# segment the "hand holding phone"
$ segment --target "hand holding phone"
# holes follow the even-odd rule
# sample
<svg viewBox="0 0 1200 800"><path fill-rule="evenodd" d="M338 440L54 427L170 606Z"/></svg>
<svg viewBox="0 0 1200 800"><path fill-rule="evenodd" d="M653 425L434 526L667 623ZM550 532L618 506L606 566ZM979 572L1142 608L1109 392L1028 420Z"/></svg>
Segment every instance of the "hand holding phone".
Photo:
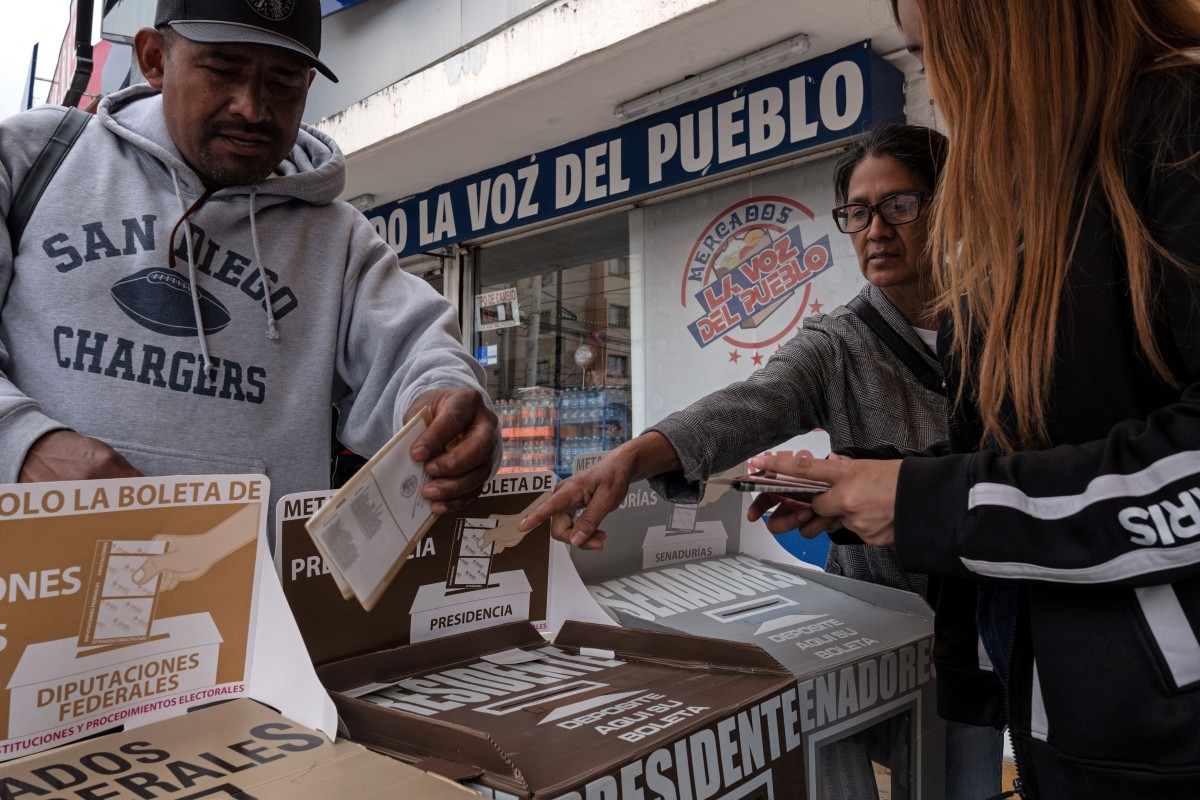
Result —
<svg viewBox="0 0 1200 800"><path fill-rule="evenodd" d="M827 483L792 477L764 470L760 470L735 478L714 478L709 483L724 483L739 491L764 492L810 503L816 495L831 488Z"/></svg>

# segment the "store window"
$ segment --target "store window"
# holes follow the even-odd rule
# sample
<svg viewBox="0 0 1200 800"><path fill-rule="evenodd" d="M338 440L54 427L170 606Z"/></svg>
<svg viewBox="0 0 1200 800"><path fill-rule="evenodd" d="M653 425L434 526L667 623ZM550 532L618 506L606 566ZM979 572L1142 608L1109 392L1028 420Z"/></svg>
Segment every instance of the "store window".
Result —
<svg viewBox="0 0 1200 800"><path fill-rule="evenodd" d="M848 237L833 225L833 158L799 164L647 203L641 207L482 247L475 258L477 342L488 373L488 391L499 404L506 430L506 469L555 469L563 476L571 473L577 456L611 449L630 436L633 420L640 430L718 389L751 377L795 335L808 315L831 312L859 292L864 281ZM774 451L823 456L828 450L828 436L814 431L774 445Z"/></svg>
<svg viewBox="0 0 1200 800"><path fill-rule="evenodd" d="M629 235L626 215L620 214L593 220L481 249L477 263L477 347L486 370L488 391L498 407L505 447L502 472L553 470L564 476L572 473L577 457L613 449L630 437L631 374Z"/></svg>

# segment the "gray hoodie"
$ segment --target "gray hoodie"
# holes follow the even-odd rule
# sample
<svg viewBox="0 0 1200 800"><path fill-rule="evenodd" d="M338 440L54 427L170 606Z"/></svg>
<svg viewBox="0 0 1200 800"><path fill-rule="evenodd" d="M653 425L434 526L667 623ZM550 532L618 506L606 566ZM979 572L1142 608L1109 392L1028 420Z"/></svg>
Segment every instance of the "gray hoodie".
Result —
<svg viewBox="0 0 1200 800"><path fill-rule="evenodd" d="M264 472L272 483L272 507L281 494L328 487L331 402L340 408L339 438L358 453L371 454L387 441L416 395L442 386L479 388L482 370L461 344L455 309L422 280L401 271L391 250L362 215L336 197L344 186L345 160L333 140L306 126L276 175L256 186L227 187L215 193L176 233L176 269L169 268L170 231L205 189L170 140L157 91L140 84L106 98L44 193L13 256L5 226L0 232L0 483L15 482L29 446L44 433L67 427L110 444L146 475ZM7 214L14 193L63 111L46 106L0 121L0 214Z"/></svg>

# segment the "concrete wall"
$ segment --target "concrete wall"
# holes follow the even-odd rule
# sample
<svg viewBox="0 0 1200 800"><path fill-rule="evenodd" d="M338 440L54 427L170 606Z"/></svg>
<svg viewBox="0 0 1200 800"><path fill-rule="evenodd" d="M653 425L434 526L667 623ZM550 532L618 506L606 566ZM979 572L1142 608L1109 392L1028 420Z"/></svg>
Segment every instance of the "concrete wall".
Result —
<svg viewBox="0 0 1200 800"><path fill-rule="evenodd" d="M339 77L338 84L318 78L311 90L304 120L310 123L346 108L368 96L453 54L546 4L548 0L372 0L324 18L322 59Z"/></svg>

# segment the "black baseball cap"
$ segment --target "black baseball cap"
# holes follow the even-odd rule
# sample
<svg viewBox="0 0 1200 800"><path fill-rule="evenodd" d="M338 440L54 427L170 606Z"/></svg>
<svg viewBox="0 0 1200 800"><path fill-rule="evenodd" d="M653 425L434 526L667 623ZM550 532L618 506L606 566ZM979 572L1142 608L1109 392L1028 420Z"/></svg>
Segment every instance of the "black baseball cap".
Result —
<svg viewBox="0 0 1200 800"><path fill-rule="evenodd" d="M195 42L214 43L245 43L269 45L284 48L305 56L317 70L334 83L339 80L332 71L318 59L321 41L321 17L320 0L157 0L155 28L168 25L185 38Z"/></svg>

